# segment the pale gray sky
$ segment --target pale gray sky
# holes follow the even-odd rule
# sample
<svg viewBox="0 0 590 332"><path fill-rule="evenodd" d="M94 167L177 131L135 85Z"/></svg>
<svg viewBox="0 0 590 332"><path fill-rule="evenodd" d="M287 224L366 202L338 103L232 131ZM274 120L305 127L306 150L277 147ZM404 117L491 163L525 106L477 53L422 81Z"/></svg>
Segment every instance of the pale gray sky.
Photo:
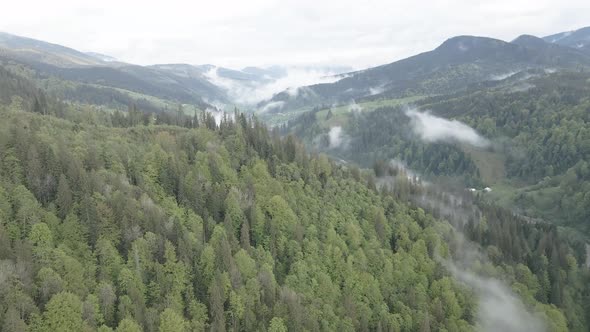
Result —
<svg viewBox="0 0 590 332"><path fill-rule="evenodd" d="M100 1L60 0L45 1L19 0L6 0L0 12L0 31L16 34L60 44L84 51L93 51L111 55L123 61L141 64L166 63L216 64L236 68L249 65L261 66L274 64L295 65L343 65L360 68L386 63L434 48L449 37L464 34L486 36L510 40L521 34L545 35L590 25L590 1L586 0L497 0L491 1L457 0L453 1L343 0L235 0L184 1L178 0L154 1L104 0Z"/></svg>

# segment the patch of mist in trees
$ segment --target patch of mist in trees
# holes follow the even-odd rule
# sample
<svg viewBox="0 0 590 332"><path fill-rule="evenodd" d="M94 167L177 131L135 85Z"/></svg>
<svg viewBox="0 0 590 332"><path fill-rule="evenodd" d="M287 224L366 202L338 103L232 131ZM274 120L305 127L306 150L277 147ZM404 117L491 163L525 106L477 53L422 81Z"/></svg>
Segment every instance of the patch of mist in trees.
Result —
<svg viewBox="0 0 590 332"><path fill-rule="evenodd" d="M340 126L336 126L331 128L328 134L329 136L329 147L332 148L336 148L340 147L343 141L342 132L342 127Z"/></svg>
<svg viewBox="0 0 590 332"><path fill-rule="evenodd" d="M261 108L257 110L257 113L260 114L268 113L268 112L272 111L276 112L281 110L283 107L285 103L284 101L273 101L275 102L270 102L266 104Z"/></svg>
<svg viewBox="0 0 590 332"><path fill-rule="evenodd" d="M509 287L499 280L488 276L479 275L476 271L477 266L489 263L489 259L482 251L482 247L468 240L463 233L469 222L485 220L483 213L475 203L473 194L458 187L449 187L445 188L438 184L423 181L417 173L409 169L402 161L392 160L388 162L377 162L374 167L377 178L376 184L383 191L388 191L396 197L410 202L432 214L435 218L448 221L453 227L452 237L450 245L452 254L451 258L436 257L438 261L452 274L455 279L469 287L478 298L477 325L483 332L502 331L513 332L522 331L546 331L546 327L543 321L537 314L529 312L523 302Z"/></svg>
<svg viewBox="0 0 590 332"><path fill-rule="evenodd" d="M505 73L501 74L491 75L489 79L493 81L500 81L510 77L519 72L517 71L512 71Z"/></svg>
<svg viewBox="0 0 590 332"><path fill-rule="evenodd" d="M443 184L439 181L435 183L424 179L419 173L407 167L406 163L393 159L387 162L377 161L374 166L374 170L377 177L376 183L379 188L389 192L399 199L409 201L430 213L436 218L446 220L455 227L462 228L471 220L479 220L483 214L474 203L475 196L471 193L465 190L464 186L456 182L449 181Z"/></svg>
<svg viewBox="0 0 590 332"><path fill-rule="evenodd" d="M223 120L227 121L231 120L232 122L235 118L235 115L232 113L223 111L223 110L207 108L206 112L211 114L215 121L215 125L219 126Z"/></svg>
<svg viewBox="0 0 590 332"><path fill-rule="evenodd" d="M368 96L372 96L377 95L383 93L386 89L384 84L374 87L370 87L368 92Z"/></svg>
<svg viewBox="0 0 590 332"><path fill-rule="evenodd" d="M360 105L355 102L355 100L351 100L353 101L348 105L348 109L350 113L360 113L364 110L363 109Z"/></svg>
<svg viewBox="0 0 590 332"><path fill-rule="evenodd" d="M350 140L351 140L350 136L343 132L342 126L335 126L330 128L330 129L327 133L323 133L317 136L313 139L312 143L315 148L319 150L338 150L343 151L349 148Z"/></svg>
<svg viewBox="0 0 590 332"><path fill-rule="evenodd" d="M477 147L484 148L490 145L489 141L477 133L474 129L459 121L455 120L449 120L435 116L427 112L420 112L413 109L409 109L405 113L411 120L412 127L415 133L423 140L427 142L448 141L454 141L468 144Z"/></svg>
<svg viewBox="0 0 590 332"><path fill-rule="evenodd" d="M469 287L478 297L477 326L481 331L488 332L502 331L511 332L540 332L547 331L547 327L539 315L528 310L521 299L506 285L498 279L479 275L473 271L473 267L487 262L487 258L483 255L475 244L465 239L462 233L455 232L453 245L456 246L452 260L439 258L439 260L456 279Z"/></svg>

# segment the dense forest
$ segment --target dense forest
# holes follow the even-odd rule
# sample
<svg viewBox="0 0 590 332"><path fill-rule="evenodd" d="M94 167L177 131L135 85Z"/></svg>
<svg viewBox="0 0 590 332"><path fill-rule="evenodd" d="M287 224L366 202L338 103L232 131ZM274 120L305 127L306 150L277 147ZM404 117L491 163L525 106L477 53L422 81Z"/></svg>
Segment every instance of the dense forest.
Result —
<svg viewBox="0 0 590 332"><path fill-rule="evenodd" d="M0 148L0 326L7 331L227 331L468 331L479 328L481 312L476 292L456 279L447 264L465 255L451 215L434 208L428 213L413 202L423 188L400 180L392 190L378 185L381 180L353 166L336 165L323 155L310 155L292 136L282 138L254 118L236 112L217 121L208 112L187 116L183 112L147 113L132 105L127 113L110 113L55 100L30 87L1 108ZM560 240L554 227L526 223L510 213L482 206L463 228L467 237L482 244L482 253L490 259L479 259L470 268L477 273L502 280L551 331L588 330L588 272L582 265L584 257L576 247Z"/></svg>
<svg viewBox="0 0 590 332"><path fill-rule="evenodd" d="M2 195L3 325L6 330L31 330L136 329L171 331L209 327L213 330L294 330L411 329L445 326L452 330L469 328L475 307L467 292L451 282L432 258L434 249L447 256L449 252L438 237L434 220L423 215L422 227L410 217L410 208L379 196L351 174L334 167L325 157L311 158L292 140L273 139L262 125L240 116L238 122L223 121L218 127L189 129L166 125L112 127L102 122L76 123L58 118L4 110L2 129ZM429 302L438 297L439 310L453 304L453 313L431 313ZM410 268L401 275L393 266ZM392 238L400 237L399 245L391 247ZM424 292L416 299L415 287Z"/></svg>
<svg viewBox="0 0 590 332"><path fill-rule="evenodd" d="M587 266L582 266L581 270L570 275L566 272L573 261L585 262L587 258L585 242L570 237L570 234L560 232L556 226L519 215L498 206L489 203L481 194L475 195L460 189L453 190L447 186L441 186L433 184L424 185L420 180L410 174L398 164L388 164L378 161L375 166L375 172L381 175L379 183L383 186L381 191L399 200L406 201L412 206L419 206L438 219L448 220L459 232L482 248L490 261L506 269L502 274L511 275L521 282L527 284L522 278L524 273L530 276L535 275L533 283L527 286L532 292L518 293L522 296L534 298L543 303L550 303L563 307L570 307L565 312L570 322L570 329L577 330L586 324L589 295L588 290L584 283L588 275ZM456 258L473 255L470 251L459 245L454 251ZM587 303L579 307L579 303Z"/></svg>

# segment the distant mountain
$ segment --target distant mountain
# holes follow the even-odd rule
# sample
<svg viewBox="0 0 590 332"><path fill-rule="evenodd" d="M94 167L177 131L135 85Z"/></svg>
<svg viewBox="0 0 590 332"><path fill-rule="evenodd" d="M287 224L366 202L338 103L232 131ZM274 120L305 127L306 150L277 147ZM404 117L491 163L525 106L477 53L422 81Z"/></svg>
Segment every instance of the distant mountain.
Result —
<svg viewBox="0 0 590 332"><path fill-rule="evenodd" d="M590 54L590 27L585 27L580 29L572 31L563 32L548 36L542 38L549 43L553 43L570 47L586 52Z"/></svg>
<svg viewBox="0 0 590 332"><path fill-rule="evenodd" d="M512 43L526 48L531 61L533 64L541 66L553 66L567 68L575 68L578 66L588 66L589 64L590 54L586 54L577 49L561 46L563 45L557 44L547 43L544 39L529 35L521 35L512 42Z"/></svg>
<svg viewBox="0 0 590 332"><path fill-rule="evenodd" d="M266 68L250 67L238 70L208 64L202 65L178 64L160 64L148 66L140 66L121 62L110 56L94 52L81 52L68 47L6 33L0 33L0 65L12 63L23 68L29 79L41 86L48 86L63 99L102 105L106 102L112 107L124 108L125 104L134 100L151 109L168 108L174 104L192 104L205 109L212 105L241 104L252 104L251 100L258 102L285 88L282 84L272 85L290 74L287 67L275 66ZM256 95L261 88L265 91L277 89L271 93L266 92L262 98Z"/></svg>
<svg viewBox="0 0 590 332"><path fill-rule="evenodd" d="M205 107L203 96L213 99L225 100L225 94L214 85L204 79L192 78L184 78L173 75L167 72L147 67L132 65L125 65L117 67L103 66L92 66L62 67L42 62L32 61L9 57L8 59L32 69L35 73L33 78L41 79L51 77L56 80L109 88L114 88L155 97L172 102L201 105Z"/></svg>
<svg viewBox="0 0 590 332"><path fill-rule="evenodd" d="M499 76L533 68L571 68L590 67L590 55L572 48L549 43L540 38L524 35L511 42L484 37L462 36L450 38L432 51L419 54L393 63L343 75L341 79L334 83L314 85L299 89L299 93L283 92L276 95L268 103L283 102L282 111L320 104L344 103L363 98L397 98L416 95L432 95L449 93L463 89L476 83L494 79Z"/></svg>
<svg viewBox="0 0 590 332"><path fill-rule="evenodd" d="M140 98L142 103L147 107L156 109L164 104L192 104L202 108L210 107L206 101L229 102L226 93L221 89L210 82L198 69L186 70L185 75L181 75L178 68L174 71L156 66L139 66L116 61L113 57L93 52L84 53L70 48L37 40L0 32L0 64L12 63L29 70L28 79L39 82L46 80L51 83L51 88L57 91L60 97L86 103L101 104L114 98L121 104ZM154 97L162 101L148 106L148 96ZM126 98L112 97L127 94Z"/></svg>
<svg viewBox="0 0 590 332"><path fill-rule="evenodd" d="M13 56L28 60L42 62L61 67L69 67L85 65L104 65L104 61L94 56L63 46L33 39L0 32L0 48L5 49L3 53L9 53Z"/></svg>

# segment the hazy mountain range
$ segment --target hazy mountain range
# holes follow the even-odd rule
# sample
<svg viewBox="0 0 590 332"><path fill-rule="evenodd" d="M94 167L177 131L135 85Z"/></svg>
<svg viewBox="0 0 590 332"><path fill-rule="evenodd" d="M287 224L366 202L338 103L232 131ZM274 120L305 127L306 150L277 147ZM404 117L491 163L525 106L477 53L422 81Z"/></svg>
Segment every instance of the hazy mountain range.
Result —
<svg viewBox="0 0 590 332"><path fill-rule="evenodd" d="M82 86L87 90L92 89L95 94L112 94L114 89L137 98L149 99L156 98L160 102L154 102L155 106L169 103L191 104L203 109L214 105L219 106L237 103L244 104L243 95L258 89L272 88L257 99L246 98L248 103L272 97L274 93L286 88L292 83L288 77L291 71L316 71L316 76L351 71L346 67L320 68L291 68L276 66L266 68L248 67L238 70L231 69L208 64L204 65L176 64L161 64L142 66L122 62L110 56L93 52L82 52L66 47L46 42L5 33L0 33L0 61L6 66L27 68L27 77L35 81L42 81L52 77L53 90L76 89ZM316 80L312 78L293 84L310 84ZM114 100L113 107L123 107L120 101ZM56 81L70 83L55 88ZM273 85L280 80L285 80L284 84ZM80 102L93 103L89 100L76 100ZM63 96L73 94L61 92Z"/></svg>
<svg viewBox="0 0 590 332"><path fill-rule="evenodd" d="M114 108L125 108L130 100L137 100L156 109L166 109L178 104L190 104L202 109L215 106L237 105L253 111L287 112L320 104L339 104L361 99L396 98L419 94L441 94L460 90L477 83L502 78L526 69L543 68L550 70L569 69L584 69L590 67L590 28L583 28L575 31L564 32L541 38L523 35L510 42L485 37L461 36L450 38L434 50L388 64L355 72L345 67L318 68L312 67L290 68L279 66L265 68L249 67L237 70L213 65L165 64L142 66L122 62L110 56L92 52L83 52L59 45L0 32L0 61L7 68L34 81L41 87L66 99L76 94L76 102L93 104L110 96L114 96L108 106ZM86 95L102 96L98 98L83 97L73 91L81 89L87 91ZM122 94L127 98L118 98Z"/></svg>

